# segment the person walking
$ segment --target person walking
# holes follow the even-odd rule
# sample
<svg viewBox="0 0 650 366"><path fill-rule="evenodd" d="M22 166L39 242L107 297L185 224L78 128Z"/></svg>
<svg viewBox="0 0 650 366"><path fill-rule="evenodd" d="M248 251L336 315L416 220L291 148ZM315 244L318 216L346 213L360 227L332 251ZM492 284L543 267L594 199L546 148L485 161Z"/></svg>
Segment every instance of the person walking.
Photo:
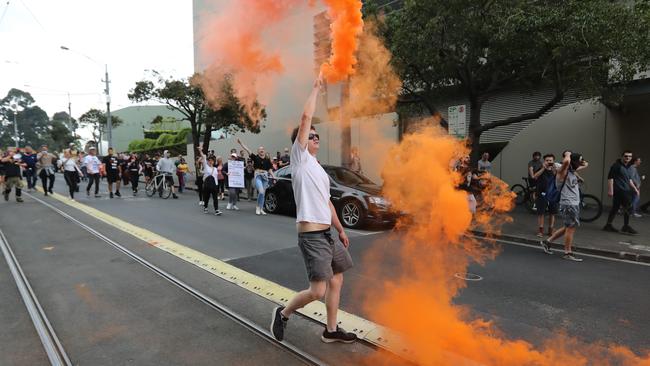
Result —
<svg viewBox="0 0 650 366"><path fill-rule="evenodd" d="M109 196L111 199L114 198L113 187L114 183L116 188L115 195L121 197L120 189L122 169L119 159L114 155L114 151L112 147L108 147L108 155L103 158L102 161L108 184Z"/></svg>
<svg viewBox="0 0 650 366"><path fill-rule="evenodd" d="M537 237L544 237L544 228L545 216L548 216L548 236L552 235L554 230L555 216L558 212L559 197L560 193L556 184L556 177L557 171L555 163L555 156L552 154L546 154L543 158L544 162L542 168L535 172L533 176L537 183L537 198L535 203L537 211L538 223L538 230Z"/></svg>
<svg viewBox="0 0 650 366"><path fill-rule="evenodd" d="M237 203L237 192L238 188L234 187L230 183L230 178L231 174L230 167L232 166L231 162L238 161L238 156L236 152L230 154L230 158L223 167L222 172L228 179L228 192L229 202L227 205L226 210L239 210Z"/></svg>
<svg viewBox="0 0 650 366"><path fill-rule="evenodd" d="M223 213L218 208L218 188L217 184L218 176L218 172L216 166L216 157L212 155L208 157L204 154L201 145L199 148L203 163L203 200L204 214L208 213L208 207L210 199L212 196L214 208L214 216L219 216Z"/></svg>
<svg viewBox="0 0 650 366"><path fill-rule="evenodd" d="M250 158L253 162L253 166L255 171L254 176L254 185L258 193L256 208L256 215L266 215L266 212L263 210L265 198L265 192L268 187L269 181L269 177L274 177L272 167L272 163L267 155L263 146L258 147L257 154L251 152L249 148L244 145L242 141L238 138L237 141L244 150L248 152Z"/></svg>
<svg viewBox="0 0 650 366"><path fill-rule="evenodd" d="M163 151L163 156L156 165L156 169L162 174L164 174L164 178L167 182L167 184L171 187L173 199L178 199L178 196L176 194L173 177L175 170L175 165L173 160L168 156L170 155L168 150ZM162 192L159 193L162 194Z"/></svg>
<svg viewBox="0 0 650 366"><path fill-rule="evenodd" d="M282 341L289 317L297 310L312 302L325 297L327 316L326 328L321 335L321 340L326 343L335 342L352 343L358 338L355 334L347 332L337 325L337 315L344 272L354 265L347 249L349 240L339 220L335 209L330 200L330 184L329 177L316 158L319 148L319 137L311 122L321 82L319 77L306 104L299 126L293 132L291 138L293 144L291 152L292 174L292 185L296 199L297 217L298 245L303 256L309 281L309 288L298 293L285 306L279 306L273 309L270 327L275 340ZM335 241L330 234L331 225L339 232L339 241Z"/></svg>
<svg viewBox="0 0 650 366"><path fill-rule="evenodd" d="M254 175L255 171L252 160L248 159L246 162L246 165L244 171L245 186L247 193L247 197L248 201L251 201L253 196L254 186Z"/></svg>
<svg viewBox="0 0 650 366"><path fill-rule="evenodd" d="M203 164L204 160L202 152L197 150L199 152L199 156L195 160L195 183L197 188L197 192L199 197L199 206L204 206L203 193L203 182L204 184L203 175Z"/></svg>
<svg viewBox="0 0 650 366"><path fill-rule="evenodd" d="M85 156L84 161L84 165L86 166L88 177L88 184L86 190L87 196L90 196L90 190L94 183L95 186L94 195L95 199L100 197L99 192L101 162L96 155L96 147L90 147L89 150L88 155Z"/></svg>
<svg viewBox="0 0 650 366"><path fill-rule="evenodd" d="M55 178L55 168L54 161L56 158L54 155L48 152L48 146L44 144L41 148L41 152L37 156L37 167L39 170L38 174L41 180L44 193L45 197L46 196L53 193L52 189L54 184Z"/></svg>
<svg viewBox="0 0 650 366"><path fill-rule="evenodd" d="M632 204L632 215L637 218L643 217L642 216L639 210L640 197L641 187L643 180L645 180L645 175L640 175L638 170L643 160L637 156L632 159L631 164L629 170L631 179L636 189L637 194L634 196Z"/></svg>
<svg viewBox="0 0 650 366"><path fill-rule="evenodd" d="M350 154L350 156L349 169L358 174L362 174L362 169L360 159L358 148L355 146L356 147L351 147Z"/></svg>
<svg viewBox="0 0 650 366"><path fill-rule="evenodd" d="M24 174L27 182L27 187L30 192L35 188L37 180L36 168L37 162L37 156L34 152L31 146L27 145L21 159L26 165L24 170Z"/></svg>
<svg viewBox="0 0 650 366"><path fill-rule="evenodd" d="M77 192L78 180L82 174L82 173L78 165L77 158L72 155L70 149L66 149L63 156L62 165L64 176L65 181L68 186L70 199L74 201L74 193Z"/></svg>
<svg viewBox="0 0 650 366"><path fill-rule="evenodd" d="M225 199L225 177L223 173L223 161L221 156L217 156L216 159L216 166L218 178L217 183L218 181L218 197L221 201Z"/></svg>
<svg viewBox="0 0 650 366"><path fill-rule="evenodd" d="M183 157L180 157L179 162L176 168L176 173L179 183L179 193L183 193L183 192L185 188L186 176L189 169L188 165Z"/></svg>
<svg viewBox="0 0 650 366"><path fill-rule="evenodd" d="M560 194L559 211L563 221L563 227L554 232L549 238L540 242L543 249L547 254L552 254L549 244L560 237L564 236L564 254L563 259L579 262L583 259L575 257L572 251L572 245L576 229L579 225L580 203L579 180L576 174L578 171L587 168L588 164L579 153L574 153L567 151L564 155L562 165L556 175L556 183L559 187Z"/></svg>
<svg viewBox="0 0 650 366"><path fill-rule="evenodd" d="M142 171L142 167L140 162L136 154L132 153L129 158L127 166L127 171L128 169L133 195L136 196L138 192L139 181L139 177Z"/></svg>
<svg viewBox="0 0 650 366"><path fill-rule="evenodd" d="M8 201L12 188L15 189L16 202L20 203L24 201L21 196L24 185L22 181L22 168L26 168L27 166L21 159L22 155L13 151L9 151L7 155L0 160L3 166L4 180L4 189L3 193L5 201Z"/></svg>
<svg viewBox="0 0 650 366"><path fill-rule="evenodd" d="M624 224L620 232L633 235L639 234L629 224L630 213L634 196L640 194L634 184L630 176L629 168L633 156L631 151L625 150L621 159L618 159L610 168L608 175L608 196L613 198L612 207L608 216L606 225L603 228L604 231L615 232L619 232L612 224L615 217L620 209L623 208Z"/></svg>
<svg viewBox="0 0 650 366"><path fill-rule="evenodd" d="M85 163L85 158L86 154L83 153L85 152L80 151L78 155L78 160L80 168L80 169L82 173L81 181L87 181L88 177L87 169Z"/></svg>

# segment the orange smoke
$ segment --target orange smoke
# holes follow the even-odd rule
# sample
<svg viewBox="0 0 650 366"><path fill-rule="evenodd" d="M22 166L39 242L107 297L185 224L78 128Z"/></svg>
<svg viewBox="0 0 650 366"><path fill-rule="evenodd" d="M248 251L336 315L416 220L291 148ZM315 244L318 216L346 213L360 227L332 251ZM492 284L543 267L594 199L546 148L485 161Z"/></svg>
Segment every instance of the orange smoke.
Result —
<svg viewBox="0 0 650 366"><path fill-rule="evenodd" d="M363 22L361 9L363 3L359 0L323 0L328 8L328 14L332 23L331 27L332 33L332 53L328 62L322 65L321 70L324 76L329 83L334 83L345 80L346 78L354 73L354 67L357 62L355 55L358 47L358 38L363 29Z"/></svg>
<svg viewBox="0 0 650 366"><path fill-rule="evenodd" d="M452 137L440 128L428 128L407 136L385 156L384 181L384 195L394 204L394 209L408 213L408 221L401 221L400 266L403 272L387 281L369 297L366 307L372 319L402 335L415 362L424 365L538 365L650 365L650 354L642 359L625 347L581 344L576 340L564 335L556 335L540 349L523 340L510 340L488 321L472 318L469 308L454 304L453 299L466 284L453 275L464 274L471 261L482 263L494 257L498 251L495 247L469 239L464 235L473 227L495 228L512 205L512 197L505 184L496 178L487 176L484 186L482 207L473 218L468 205L468 193L456 188L463 178L451 168L457 160L468 153L465 142ZM363 266L382 267L376 261L378 253L371 253ZM368 364L389 364L375 354ZM381 271L377 267L369 271Z"/></svg>

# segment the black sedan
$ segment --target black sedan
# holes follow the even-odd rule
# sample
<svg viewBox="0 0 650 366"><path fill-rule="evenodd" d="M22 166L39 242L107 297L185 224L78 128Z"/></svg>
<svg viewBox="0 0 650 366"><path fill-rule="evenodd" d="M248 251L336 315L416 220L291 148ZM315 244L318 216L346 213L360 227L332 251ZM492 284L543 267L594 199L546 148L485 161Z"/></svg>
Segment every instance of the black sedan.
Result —
<svg viewBox="0 0 650 366"><path fill-rule="evenodd" d="M322 165L330 178L330 188L331 200L337 210L338 215L343 225L349 228L359 228L366 222L383 223L394 223L397 217L390 209L389 201L380 196L381 188L367 178L346 168L336 166ZM270 185L266 192L265 201L265 210L270 213L285 213L295 215L296 209L294 196L291 181L291 167L287 166L275 172L276 178Z"/></svg>

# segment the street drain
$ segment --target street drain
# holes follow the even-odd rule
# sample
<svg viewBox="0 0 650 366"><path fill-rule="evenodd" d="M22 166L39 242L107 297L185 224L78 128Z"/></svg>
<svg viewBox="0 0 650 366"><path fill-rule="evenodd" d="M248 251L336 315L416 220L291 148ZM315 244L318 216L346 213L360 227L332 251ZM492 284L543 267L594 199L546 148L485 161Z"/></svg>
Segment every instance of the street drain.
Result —
<svg viewBox="0 0 650 366"><path fill-rule="evenodd" d="M484 278L479 275L470 273L456 273L455 272L454 277L465 280L470 281L479 281L483 279Z"/></svg>

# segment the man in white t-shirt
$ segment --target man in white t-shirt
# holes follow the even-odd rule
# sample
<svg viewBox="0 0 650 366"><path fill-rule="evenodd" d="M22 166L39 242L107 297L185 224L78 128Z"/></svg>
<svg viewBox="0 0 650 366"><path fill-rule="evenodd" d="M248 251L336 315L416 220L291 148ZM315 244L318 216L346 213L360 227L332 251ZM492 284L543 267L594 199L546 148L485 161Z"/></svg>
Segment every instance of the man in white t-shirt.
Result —
<svg viewBox="0 0 650 366"><path fill-rule="evenodd" d="M87 186L86 192L89 197L91 188L95 183L95 188L94 193L96 198L100 197L99 193L100 173L100 169L101 163L96 154L96 147L90 147L89 150L88 155L86 155L84 159L84 163L88 176L89 182Z"/></svg>
<svg viewBox="0 0 650 366"><path fill-rule="evenodd" d="M354 265L347 249L349 240L339 220L335 209L330 200L330 178L315 158L319 149L319 137L311 123L321 82L320 77L316 82L304 110L299 127L292 132L292 146L290 158L292 170L292 183L297 209L297 217L298 245L302 253L309 279L310 287L298 293L287 303L286 307L280 306L275 308L272 315L271 332L277 340L282 341L289 316L295 311L314 301L325 297L327 312L327 325L320 339L325 343L337 342L352 343L358 338L354 333L349 333L337 326L337 314L344 272ZM334 240L329 232L332 225L339 233L339 241Z"/></svg>

